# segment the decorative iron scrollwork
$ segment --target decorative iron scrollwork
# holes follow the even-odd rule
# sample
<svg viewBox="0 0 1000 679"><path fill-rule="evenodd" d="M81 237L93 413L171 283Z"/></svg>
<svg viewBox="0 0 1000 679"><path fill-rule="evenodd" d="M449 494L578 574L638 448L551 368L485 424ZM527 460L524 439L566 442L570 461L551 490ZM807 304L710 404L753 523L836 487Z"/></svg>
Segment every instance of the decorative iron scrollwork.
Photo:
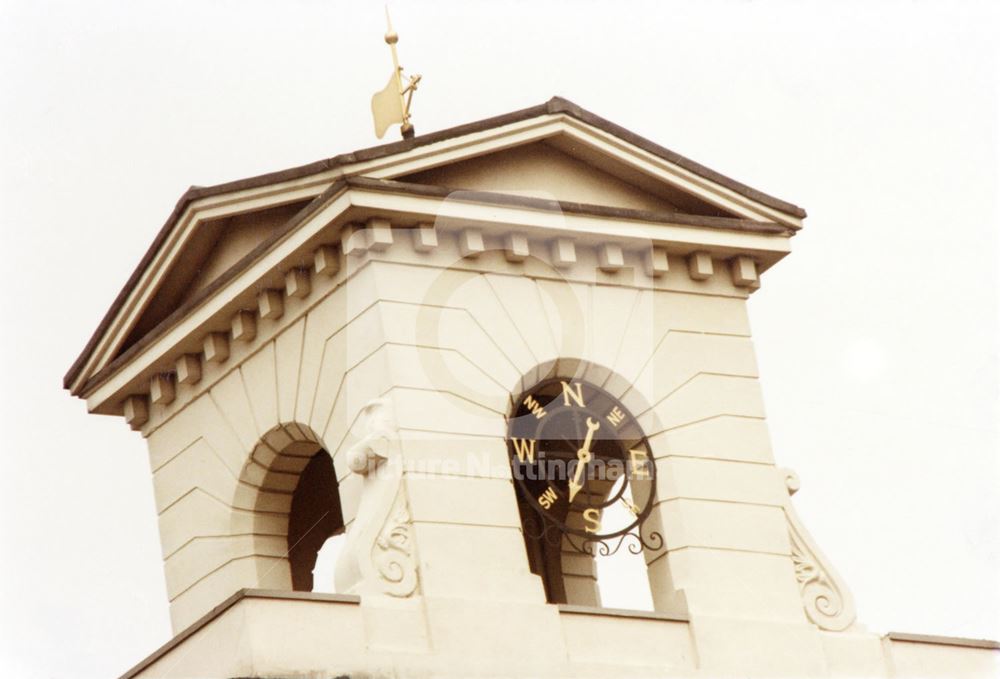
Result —
<svg viewBox="0 0 1000 679"><path fill-rule="evenodd" d="M665 541L659 531L650 531L644 538L641 531L637 530L619 534L610 538L587 538L565 532L560 525L543 519L541 531L535 532L530 529L529 524L525 524L524 529L525 534L532 540L543 540L550 539L554 536L560 536L577 552L593 557L599 556L604 557L611 556L618 552L623 544L627 544L627 548L630 553L636 555L640 554L645 550L655 552L664 549Z"/></svg>
<svg viewBox="0 0 1000 679"><path fill-rule="evenodd" d="M627 544L628 552L635 555L641 554L644 550L657 551L663 548L664 542L662 535L658 531L653 531L648 534L648 538L644 538L639 530L622 534L612 539L581 539L571 534L565 534L566 542L579 552L591 556L599 556L604 557L611 556L617 553L623 544Z"/></svg>

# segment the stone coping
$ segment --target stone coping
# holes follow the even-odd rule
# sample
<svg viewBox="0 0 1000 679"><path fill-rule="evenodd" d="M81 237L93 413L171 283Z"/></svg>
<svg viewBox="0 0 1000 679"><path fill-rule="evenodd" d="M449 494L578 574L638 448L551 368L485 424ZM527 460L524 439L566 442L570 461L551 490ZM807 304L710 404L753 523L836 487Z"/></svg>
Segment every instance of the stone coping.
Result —
<svg viewBox="0 0 1000 679"><path fill-rule="evenodd" d="M119 679L131 679L162 658L185 641L242 600L251 599L291 600L336 603L355 605L361 604L361 597L354 595L244 588L236 592L186 628L122 675ZM670 613L564 604L558 604L559 614L570 614L669 621L674 622L689 622L688 616L682 613Z"/></svg>
<svg viewBox="0 0 1000 679"><path fill-rule="evenodd" d="M682 614L674 614L652 611L606 608L566 604L558 604L560 614L577 614L612 617L660 620L679 622L689 622L689 617Z"/></svg>
<svg viewBox="0 0 1000 679"><path fill-rule="evenodd" d="M996 650L1000 650L1000 642L991 640L944 636L915 634L910 633L890 632L884 636L893 641L947 645L978 648Z"/></svg>
<svg viewBox="0 0 1000 679"><path fill-rule="evenodd" d="M185 641L243 599L266 599L321 602L354 605L361 604L361 597L353 595L244 588L236 592L203 616L183 630L162 646L123 674L120 679L131 679L162 658ZM655 620L687 623L691 619L684 613L678 613L608 608L567 604L558 604L559 614L601 616L613 618L625 618ZM1000 643L992 640L895 632L889 632L884 636L891 641L945 645L995 650L1000 650Z"/></svg>
<svg viewBox="0 0 1000 679"><path fill-rule="evenodd" d="M238 591L176 635L166 643L123 674L119 679L131 679L160 659L240 601L246 599L269 599L323 602L359 605L361 600L359 596L353 595L244 588Z"/></svg>

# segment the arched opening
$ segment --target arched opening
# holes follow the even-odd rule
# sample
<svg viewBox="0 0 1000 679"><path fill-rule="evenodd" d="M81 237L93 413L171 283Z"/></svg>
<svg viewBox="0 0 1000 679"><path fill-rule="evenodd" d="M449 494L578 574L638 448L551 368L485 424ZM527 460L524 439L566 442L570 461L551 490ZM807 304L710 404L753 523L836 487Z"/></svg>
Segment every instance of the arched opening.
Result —
<svg viewBox="0 0 1000 679"><path fill-rule="evenodd" d="M309 460L300 473L292 498L288 522L288 557L293 591L313 591L315 584L314 571L320 551L331 537L344 532L344 521L332 459L325 450L320 449ZM333 584L322 583L321 588L326 589Z"/></svg>
<svg viewBox="0 0 1000 679"><path fill-rule="evenodd" d="M233 505L247 511L232 513L232 535L246 535L248 527L253 536L249 557L253 559L254 580L243 579L240 586L297 591L331 591L333 578L324 574L316 577L315 568L337 558L333 550L336 541L327 544L331 536L343 536L345 532L345 513L350 517L353 512L352 504L343 505L335 464L318 435L307 426L291 422L274 427L259 440L243 468ZM333 566L323 566L331 572Z"/></svg>
<svg viewBox="0 0 1000 679"><path fill-rule="evenodd" d="M645 553L635 554L624 548L611 555L598 555L593 559L595 568L599 597L599 605L609 608L652 611L654 607L647 568ZM608 508L605 512L620 514L618 520L623 521L628 510L620 504Z"/></svg>
<svg viewBox="0 0 1000 679"><path fill-rule="evenodd" d="M508 421L508 442L526 551L531 571L540 577L549 603L641 610L654 610L653 595L647 565L662 553L663 541L647 539L654 533L653 521L646 523L655 505L656 473L654 455L633 410L617 395L624 392L609 385L610 371L590 368L581 362L571 371L537 370L538 377L515 393ZM644 405L630 397L631 407Z"/></svg>
<svg viewBox="0 0 1000 679"><path fill-rule="evenodd" d="M346 533L340 533L329 536L318 552L313 570L313 587L312 591L322 593L336 593L335 580L336 564L346 541Z"/></svg>
<svg viewBox="0 0 1000 679"><path fill-rule="evenodd" d="M547 601L553 603L652 611L654 607L647 570L647 557L644 552L634 553L625 547L604 555L597 549L594 554L581 553L559 531L545 530L543 518L518 494L518 509L521 517L530 570L541 578ZM601 512L601 520L627 521L629 510L622 504L611 506ZM571 511L566 523L582 525L581 511ZM624 499L629 503L634 499L626 492ZM593 486L581 492L595 492ZM602 489L604 497L608 495L606 489Z"/></svg>
<svg viewBox="0 0 1000 679"><path fill-rule="evenodd" d="M562 538L558 533L546 532L543 519L529 506L520 493L517 498L530 571L541 578L547 601L551 603L568 603L561 556Z"/></svg>

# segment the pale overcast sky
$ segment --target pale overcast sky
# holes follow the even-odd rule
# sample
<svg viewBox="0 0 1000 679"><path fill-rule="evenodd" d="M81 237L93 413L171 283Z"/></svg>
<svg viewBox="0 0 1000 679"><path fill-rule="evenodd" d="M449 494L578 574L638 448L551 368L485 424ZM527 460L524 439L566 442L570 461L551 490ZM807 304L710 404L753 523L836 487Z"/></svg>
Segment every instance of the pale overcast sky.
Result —
<svg viewBox="0 0 1000 679"><path fill-rule="evenodd" d="M810 215L791 255L768 273L750 305L776 460L798 471L803 488L794 499L802 519L854 593L860 621L872 629L1000 639L998 423L998 50L1000 16L984 2L685 2L625 3L399 2L392 5L403 65L425 76L413 109L418 134L539 103L556 94L738 180L807 208ZM0 676L23 678L116 676L170 638L167 606L145 442L119 419L85 415L84 404L59 389L64 374L184 189L276 170L374 144L368 101L390 73L381 2L16 2L0 0L0 176L3 376L0 415L5 483L0 505Z"/></svg>

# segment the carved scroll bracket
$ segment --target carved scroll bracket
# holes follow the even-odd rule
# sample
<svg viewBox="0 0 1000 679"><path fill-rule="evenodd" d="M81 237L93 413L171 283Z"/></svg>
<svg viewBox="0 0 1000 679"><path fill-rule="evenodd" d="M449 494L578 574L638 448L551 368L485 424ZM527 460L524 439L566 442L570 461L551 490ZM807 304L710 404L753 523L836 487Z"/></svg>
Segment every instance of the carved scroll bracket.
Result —
<svg viewBox="0 0 1000 679"><path fill-rule="evenodd" d="M801 483L796 473L789 469L781 469L789 495L784 507L788 524L792 553L792 558L806 614L811 621L824 630L837 631L845 630L854 622L856 615L853 600L846 585L837 574L803 525L791 502L791 496L800 489Z"/></svg>
<svg viewBox="0 0 1000 679"><path fill-rule="evenodd" d="M365 435L345 453L348 467L363 478L358 510L336 569L335 580L337 592L362 594L373 593L399 597L408 597L417 591L418 581L411 520L403 485L398 431L390 399L375 399L366 404L361 413Z"/></svg>

